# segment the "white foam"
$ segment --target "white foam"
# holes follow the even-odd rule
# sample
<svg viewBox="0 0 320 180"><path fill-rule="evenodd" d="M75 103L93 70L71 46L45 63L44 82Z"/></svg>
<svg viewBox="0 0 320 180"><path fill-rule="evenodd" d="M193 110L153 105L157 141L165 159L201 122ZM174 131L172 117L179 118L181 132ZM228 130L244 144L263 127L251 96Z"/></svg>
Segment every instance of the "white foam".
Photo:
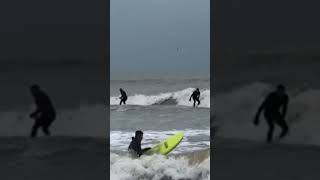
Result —
<svg viewBox="0 0 320 180"><path fill-rule="evenodd" d="M132 159L126 156L120 156L111 152L110 157L110 179L115 180L130 180L145 179L152 180L169 179L176 180L181 179L204 180L210 180L210 157L209 157L200 163L191 165L187 158L183 157L177 158L161 156L162 155L147 156L143 156L138 159Z"/></svg>
<svg viewBox="0 0 320 180"><path fill-rule="evenodd" d="M206 149L210 147L210 131L209 129L205 130L197 130L187 129L183 131L185 136L184 137L182 141L179 145L172 153L173 154L185 152L189 152L197 150ZM110 149L113 150L127 151L128 146L131 140L131 137L134 136L134 132L112 131L110 133ZM154 145L165 139L169 136L182 131L171 130L173 131L144 131L144 137L142 146L145 147L153 146ZM190 139L197 137L201 136L203 138L202 140L194 141L190 141Z"/></svg>
<svg viewBox="0 0 320 180"><path fill-rule="evenodd" d="M174 92L170 92L162 93L155 95L150 95L136 94L132 96L129 96L127 102L125 102L129 105L142 105L144 106L156 104L160 103L171 98L177 101L177 105L186 106L191 106L193 105L193 101L189 101L190 96L195 89L196 88L186 88L186 89ZM200 107L210 108L210 90L208 89L200 89L201 93L200 99L201 103L199 106ZM120 101L119 97L110 97L110 105L118 105Z"/></svg>

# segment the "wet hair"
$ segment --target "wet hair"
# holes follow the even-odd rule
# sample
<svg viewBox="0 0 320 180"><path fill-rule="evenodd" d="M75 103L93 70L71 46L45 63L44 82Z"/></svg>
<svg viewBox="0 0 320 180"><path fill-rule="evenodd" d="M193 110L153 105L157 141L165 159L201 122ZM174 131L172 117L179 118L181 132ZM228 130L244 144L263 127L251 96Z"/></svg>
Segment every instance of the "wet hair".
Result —
<svg viewBox="0 0 320 180"><path fill-rule="evenodd" d="M141 130L137 130L135 133L135 136L143 135L143 132Z"/></svg>
<svg viewBox="0 0 320 180"><path fill-rule="evenodd" d="M40 89L39 85L35 84L34 84L29 88L33 91L36 90L40 90Z"/></svg>
<svg viewBox="0 0 320 180"><path fill-rule="evenodd" d="M282 84L278 84L277 86L277 90L285 91L285 86Z"/></svg>
<svg viewBox="0 0 320 180"><path fill-rule="evenodd" d="M199 88L195 89L199 91Z"/></svg>

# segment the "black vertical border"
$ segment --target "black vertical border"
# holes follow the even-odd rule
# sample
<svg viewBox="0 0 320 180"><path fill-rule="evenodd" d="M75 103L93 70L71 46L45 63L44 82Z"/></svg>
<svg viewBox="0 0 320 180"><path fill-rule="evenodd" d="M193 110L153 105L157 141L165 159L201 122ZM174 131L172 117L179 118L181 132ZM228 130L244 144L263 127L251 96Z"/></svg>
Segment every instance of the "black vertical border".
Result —
<svg viewBox="0 0 320 180"><path fill-rule="evenodd" d="M106 126L107 140L107 145L106 149L107 155L107 162L106 160L107 168L106 166L107 179L110 179L110 97L110 48L110 0L100 0L104 2L104 6L105 10L104 16L105 22L104 27L105 37L102 38L105 45L106 46L102 46L106 48L101 52L104 52L104 58L105 65L103 68L105 69L106 85L106 96L107 94L106 101L106 107L107 105L106 111L107 111L106 115L107 115L106 119L107 123L106 122L107 128Z"/></svg>
<svg viewBox="0 0 320 180"><path fill-rule="evenodd" d="M215 16L214 16L216 11L215 9L216 1L218 0L210 0L210 179L213 179L213 166L214 148L214 131L213 126L214 108L213 110L214 104L213 94L214 92L214 61L216 58L216 52L217 42L216 38L217 36L215 33L214 24L215 20Z"/></svg>

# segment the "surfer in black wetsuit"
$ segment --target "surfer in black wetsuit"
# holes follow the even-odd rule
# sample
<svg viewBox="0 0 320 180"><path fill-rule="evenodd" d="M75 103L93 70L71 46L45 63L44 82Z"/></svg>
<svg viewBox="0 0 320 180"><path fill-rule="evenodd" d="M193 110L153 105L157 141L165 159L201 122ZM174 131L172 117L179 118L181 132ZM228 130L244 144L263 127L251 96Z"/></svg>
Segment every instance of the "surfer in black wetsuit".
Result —
<svg viewBox="0 0 320 180"><path fill-rule="evenodd" d="M35 120L35 122L32 128L31 135L29 136L34 137L37 135L37 131L39 127L42 127L42 129L45 135L49 136L50 134L49 127L51 124L55 119L56 115L55 110L53 106L51 101L46 93L42 91L38 85L32 85L30 89L31 93L34 98L36 106L36 111L30 114L30 118L36 119Z"/></svg>
<svg viewBox="0 0 320 180"><path fill-rule="evenodd" d="M139 130L135 132L135 137L132 137L132 140L128 148L129 153L133 156L135 157L139 157L145 152L150 149L151 149L150 147L142 149L141 148L141 142L143 138L143 132Z"/></svg>
<svg viewBox="0 0 320 180"><path fill-rule="evenodd" d="M281 138L288 134L289 128L285 120L286 115L287 111L287 107L289 102L289 98L285 90L285 86L279 84L276 91L270 93L260 106L258 110L254 120L254 124L257 125L259 124L259 117L262 110L264 110L264 116L266 120L269 127L269 129L267 135L267 142L271 143L273 134L274 128L274 124L276 124L280 126L282 130L279 137Z"/></svg>
<svg viewBox="0 0 320 180"><path fill-rule="evenodd" d="M200 99L199 101L200 95L200 91L198 87L192 94L189 99L189 101L191 101L191 97L192 98L194 102L193 105L195 108L195 103L198 102L198 107L200 104Z"/></svg>
<svg viewBox="0 0 320 180"><path fill-rule="evenodd" d="M121 103L126 104L127 96L125 91L121 88L120 89L121 97L120 98L121 102L120 100L120 105L121 105L123 104Z"/></svg>

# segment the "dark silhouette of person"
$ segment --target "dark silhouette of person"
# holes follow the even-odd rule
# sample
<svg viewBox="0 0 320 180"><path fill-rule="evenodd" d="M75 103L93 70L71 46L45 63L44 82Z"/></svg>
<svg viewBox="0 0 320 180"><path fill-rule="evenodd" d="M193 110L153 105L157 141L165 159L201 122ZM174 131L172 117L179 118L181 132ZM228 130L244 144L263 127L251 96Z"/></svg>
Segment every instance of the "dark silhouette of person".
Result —
<svg viewBox="0 0 320 180"><path fill-rule="evenodd" d="M38 128L40 128L41 127L45 135L50 136L50 134L49 127L54 120L55 120L56 114L55 110L50 99L46 93L41 90L39 86L35 84L31 86L30 91L31 89L31 93L34 98L36 106L36 110L34 112L30 114L30 118L36 119L35 120L35 122L32 128L31 133L31 137L35 137L37 134Z"/></svg>
<svg viewBox="0 0 320 180"><path fill-rule="evenodd" d="M143 132L141 130L137 130L135 133L135 137L132 137L132 140L128 148L129 153L134 157L139 157L144 154L147 150L151 149L150 147L142 149L141 148L141 142L143 138Z"/></svg>
<svg viewBox="0 0 320 180"><path fill-rule="evenodd" d="M200 99L199 101L200 95L200 91L198 87L192 94L189 99L190 102L192 97L193 101L194 101L193 106L194 107L195 107L195 103L198 102L198 107L200 104Z"/></svg>
<svg viewBox="0 0 320 180"><path fill-rule="evenodd" d="M260 114L264 109L264 116L267 122L269 128L267 134L267 142L271 143L272 141L275 124L279 125L281 127L282 131L279 136L279 138L282 138L288 134L289 128L285 120L289 99L288 95L286 93L285 85L279 84L274 92L272 92L268 95L259 108L257 112L254 120L254 124L257 125L259 124L259 118Z"/></svg>
<svg viewBox="0 0 320 180"><path fill-rule="evenodd" d="M120 105L121 105L123 104L121 103L126 104L127 96L125 91L121 88L120 89L121 96L120 99Z"/></svg>

